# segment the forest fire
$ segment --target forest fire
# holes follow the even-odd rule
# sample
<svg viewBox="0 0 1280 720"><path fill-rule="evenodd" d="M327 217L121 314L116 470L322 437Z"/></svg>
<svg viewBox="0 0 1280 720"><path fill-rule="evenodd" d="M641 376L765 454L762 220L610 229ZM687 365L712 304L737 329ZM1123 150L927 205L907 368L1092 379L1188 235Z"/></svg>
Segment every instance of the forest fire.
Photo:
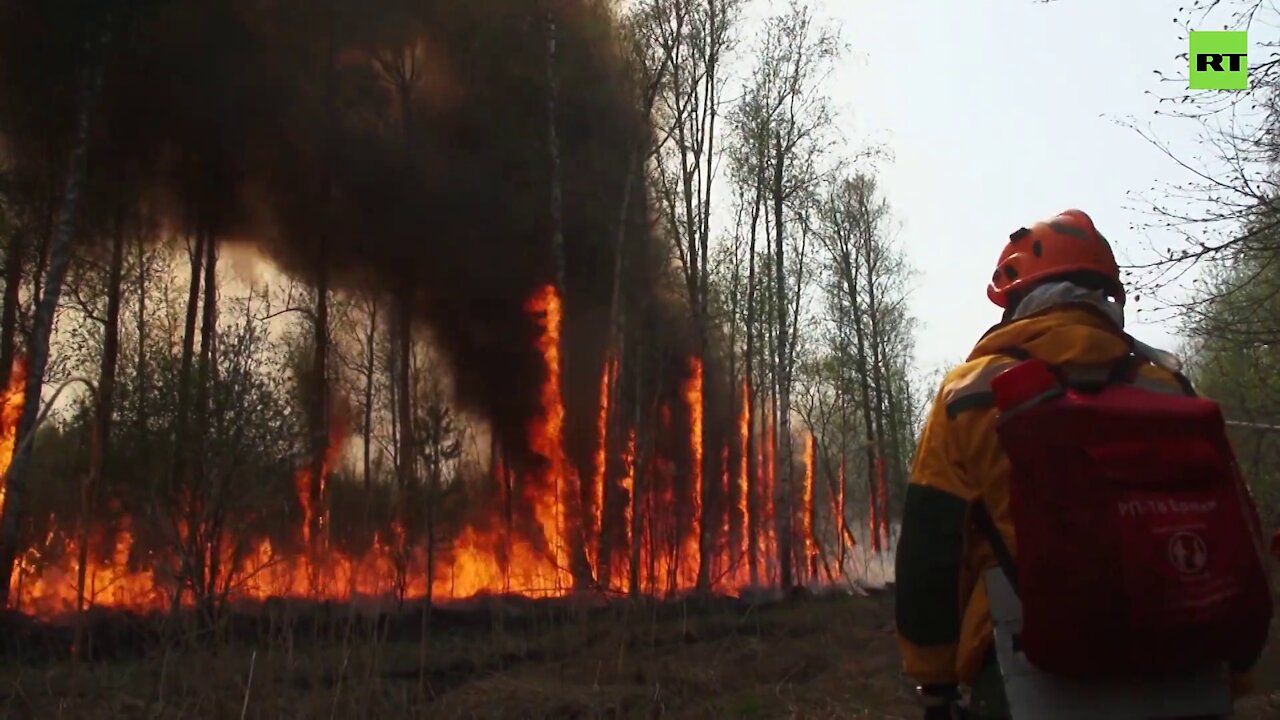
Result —
<svg viewBox="0 0 1280 720"><path fill-rule="evenodd" d="M368 550L353 554L329 539L329 479L349 440L342 422L332 422L315 499L310 466L295 472L292 487L300 513L296 544L268 539L222 538L200 560L223 568L217 587L229 601L260 601L275 597L341 601L387 597L456 600L483 594L515 593L530 597L563 596L583 587L573 568L575 547L585 553L600 592L660 594L692 590L699 580L704 525L711 534L709 566L715 590L732 592L749 586L748 557L760 557L763 583L774 577L779 543L775 528L777 442L770 414L763 412L755 481L747 475L752 421L744 405L732 415L732 430L712 458L704 457L704 363L690 357L677 404L663 404L658 431L672 437L670 445L657 444L648 462L640 457L637 427L627 424L615 464L610 462L610 403L619 382L617 358L608 357L601 371L591 468L579 470L565 449L565 405L560 378L562 304L555 287L545 286L532 295L524 308L536 331L536 345L545 366L536 415L528 421L525 441L542 463L520 472L496 454L490 472L504 490L505 521L495 506L475 517L444 543L411 542L399 518L375 534ZM183 549L143 550L135 541L135 520L112 502L110 523L87 532L58 522L22 556L10 590L14 608L47 618L72 612L82 605L155 612L174 606ZM818 546L815 528L816 438L808 432L798 461L803 505L798 509L796 547L806 563L808 580L815 581ZM0 444L0 468L11 459L25 375L19 363L4 397ZM77 588L79 545L83 536L89 543L83 597ZM704 488L704 466L715 465L715 488ZM195 594L188 588L178 593L177 604L191 606ZM191 541L185 520L177 520L180 539ZM705 492L724 499L714 507L705 505ZM590 487L581 488L580 477L589 477Z"/></svg>

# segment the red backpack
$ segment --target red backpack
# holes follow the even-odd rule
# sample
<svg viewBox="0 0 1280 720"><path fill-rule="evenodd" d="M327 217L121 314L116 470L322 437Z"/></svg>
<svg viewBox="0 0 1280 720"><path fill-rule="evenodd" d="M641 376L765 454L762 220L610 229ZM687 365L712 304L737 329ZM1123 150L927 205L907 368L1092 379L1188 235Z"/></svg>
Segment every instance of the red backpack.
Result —
<svg viewBox="0 0 1280 720"><path fill-rule="evenodd" d="M1133 356L1081 383L1078 376L1021 354L1021 361L991 382L999 418L998 439L1012 466L1010 505L1018 552L1016 563L980 502L975 520L988 537L1023 605L1021 648L1030 662L1046 672L1077 678L1154 677L1223 661L1239 668L1254 663L1265 644L1273 610L1259 518L1236 463L1218 404L1195 396L1184 381L1185 394L1160 390L1136 375L1141 360Z"/></svg>

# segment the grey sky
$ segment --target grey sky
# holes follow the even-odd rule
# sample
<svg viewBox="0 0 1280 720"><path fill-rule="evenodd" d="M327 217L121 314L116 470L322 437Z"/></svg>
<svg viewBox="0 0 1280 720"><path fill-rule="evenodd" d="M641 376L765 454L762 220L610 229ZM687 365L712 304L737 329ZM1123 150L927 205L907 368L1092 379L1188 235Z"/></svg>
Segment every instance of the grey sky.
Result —
<svg viewBox="0 0 1280 720"><path fill-rule="evenodd" d="M901 225L900 237L920 275L913 306L923 325L918 335L918 362L923 371L964 358L982 331L998 320L998 310L986 300L984 288L1005 238L1017 227L1074 206L1089 212L1123 259L1134 259L1146 244L1126 230L1135 216L1124 193L1179 180L1183 171L1140 136L1115 121L1131 116L1148 123L1157 102L1146 92L1175 90L1161 85L1152 70L1177 71L1175 56L1187 48L1173 19L1179 3L1164 0L1065 0L1045 5L1032 0L825 0L825 12L839 21L853 50L831 79L832 94L842 114L842 129L855 145L865 136L883 140L896 157L880 170L882 188ZM1141 339L1161 347L1176 346L1176 327L1169 323L1139 324L1130 312L1130 329ZM1159 137L1192 151L1196 127L1181 120L1156 124Z"/></svg>

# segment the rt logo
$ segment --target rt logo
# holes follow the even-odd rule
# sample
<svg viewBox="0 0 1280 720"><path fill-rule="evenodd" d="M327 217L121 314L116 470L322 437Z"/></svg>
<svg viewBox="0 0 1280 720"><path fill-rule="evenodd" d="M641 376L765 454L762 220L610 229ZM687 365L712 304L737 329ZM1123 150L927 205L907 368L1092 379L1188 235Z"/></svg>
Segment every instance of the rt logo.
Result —
<svg viewBox="0 0 1280 720"><path fill-rule="evenodd" d="M1189 88L1195 90L1248 90L1248 50L1247 31L1191 31L1190 36L1190 61Z"/></svg>

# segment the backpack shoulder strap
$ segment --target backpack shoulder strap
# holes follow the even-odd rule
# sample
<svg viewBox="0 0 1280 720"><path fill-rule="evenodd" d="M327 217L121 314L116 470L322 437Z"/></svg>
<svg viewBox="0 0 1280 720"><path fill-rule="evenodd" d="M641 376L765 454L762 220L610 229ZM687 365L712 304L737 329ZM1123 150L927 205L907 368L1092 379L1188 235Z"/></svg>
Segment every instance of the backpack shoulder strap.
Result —
<svg viewBox="0 0 1280 720"><path fill-rule="evenodd" d="M1008 579L1016 595L1018 591L1017 576L1017 569L1014 558L1008 546L987 509L985 503L980 498L972 506L972 517L975 524L990 545L1002 570Z"/></svg>

